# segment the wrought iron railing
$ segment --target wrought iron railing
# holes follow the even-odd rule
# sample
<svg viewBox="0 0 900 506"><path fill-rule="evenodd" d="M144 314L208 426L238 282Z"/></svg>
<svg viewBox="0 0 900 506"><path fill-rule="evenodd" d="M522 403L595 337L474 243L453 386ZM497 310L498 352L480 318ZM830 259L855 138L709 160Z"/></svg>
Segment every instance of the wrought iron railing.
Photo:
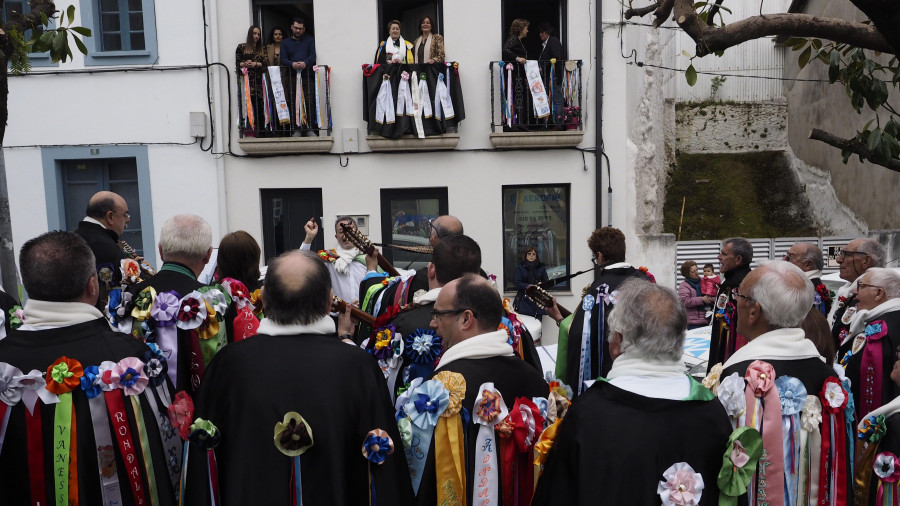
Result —
<svg viewBox="0 0 900 506"><path fill-rule="evenodd" d="M330 67L326 65L317 65L298 72L289 67L267 67L258 72L237 73L238 124L241 138L253 138L331 135L332 127L330 80Z"/></svg>
<svg viewBox="0 0 900 506"><path fill-rule="evenodd" d="M491 131L532 131L583 130L582 85L582 60L557 61L553 60L537 60L522 64L515 62L494 61L490 62L491 90ZM536 69L536 73L528 75L529 69Z"/></svg>

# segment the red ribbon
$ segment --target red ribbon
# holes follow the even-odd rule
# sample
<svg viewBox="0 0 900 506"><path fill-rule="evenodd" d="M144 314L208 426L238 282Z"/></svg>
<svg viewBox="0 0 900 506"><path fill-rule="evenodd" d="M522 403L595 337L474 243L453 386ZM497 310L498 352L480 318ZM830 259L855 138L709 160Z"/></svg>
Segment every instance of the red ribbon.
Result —
<svg viewBox="0 0 900 506"><path fill-rule="evenodd" d="M512 439L515 444L514 450L517 455L515 462L516 467L515 502L510 502L505 504L515 504L519 506L529 506L534 490L534 471L531 453L543 427L543 419L537 406L529 399L520 396L516 401L509 415L513 428Z"/></svg>
<svg viewBox="0 0 900 506"><path fill-rule="evenodd" d="M837 378L831 377L826 380L819 394L822 403L823 413L827 418L823 418L820 470L819 499L822 503L826 501L837 506L845 506L847 497L847 469L844 451L846 451L846 439L845 420L843 412L847 404L848 395ZM832 408L826 395L829 384L834 384L838 386L843 394L843 402L838 406ZM834 483L835 497L829 497L829 483ZM834 437L834 448L830 443L832 436ZM832 425L835 427L832 435Z"/></svg>
<svg viewBox="0 0 900 506"><path fill-rule="evenodd" d="M207 456L208 470L213 501L213 505L220 505L219 489L217 463L213 449L209 449L207 452Z"/></svg>
<svg viewBox="0 0 900 506"><path fill-rule="evenodd" d="M234 331L233 340L235 342L239 341L257 334L258 328L260 323L248 306L245 306L239 310L237 315L233 321L233 327Z"/></svg>
<svg viewBox="0 0 900 506"><path fill-rule="evenodd" d="M126 468L129 483L135 500L135 504L140 506L146 504L145 493L138 463L137 453L131 435L124 403L124 395L122 389L116 389L104 392L105 400L120 452Z"/></svg>
<svg viewBox="0 0 900 506"><path fill-rule="evenodd" d="M26 425L31 498L31 502L32 506L44 505L48 504L46 497L44 468L43 457L44 453L41 414L41 405L38 401L34 407L33 412L29 412L26 408Z"/></svg>
<svg viewBox="0 0 900 506"><path fill-rule="evenodd" d="M499 440L500 461L501 473L501 485L503 500L503 504L511 505L515 505L514 496L515 475L514 473L517 461L516 459L515 444L510 438L506 438L501 436Z"/></svg>

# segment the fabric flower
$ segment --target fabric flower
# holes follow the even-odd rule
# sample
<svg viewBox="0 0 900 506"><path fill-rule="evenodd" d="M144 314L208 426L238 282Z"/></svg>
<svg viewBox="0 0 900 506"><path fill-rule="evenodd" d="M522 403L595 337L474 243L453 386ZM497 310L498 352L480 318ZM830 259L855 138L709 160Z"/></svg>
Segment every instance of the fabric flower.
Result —
<svg viewBox="0 0 900 506"><path fill-rule="evenodd" d="M717 363L712 367L710 371L707 375L702 381L702 385L708 389L716 395L719 384L721 375L723 371L723 367L721 363Z"/></svg>
<svg viewBox="0 0 900 506"><path fill-rule="evenodd" d="M11 329L18 329L23 323L25 319L24 315L24 311L21 306L16 305L9 310L9 320Z"/></svg>
<svg viewBox="0 0 900 506"><path fill-rule="evenodd" d="M722 460L722 465L717 477L717 484L720 490L720 505L728 505L737 504L737 498L746 493L757 468L757 463L763 451L761 434L755 429L747 426L739 428L732 432Z"/></svg>
<svg viewBox="0 0 900 506"><path fill-rule="evenodd" d="M115 387L122 388L126 395L137 395L143 392L149 382L148 378L143 372L145 364L139 359L135 357L126 357L121 360L104 375L103 379L108 383Z"/></svg>
<svg viewBox="0 0 900 506"><path fill-rule="evenodd" d="M874 444L880 443L887 431L884 413L875 417L868 417L861 422L858 432L858 439L862 440L866 440Z"/></svg>
<svg viewBox="0 0 900 506"><path fill-rule="evenodd" d="M207 450L213 449L218 445L221 435L216 426L211 422L198 417L190 427L189 439L194 445Z"/></svg>
<svg viewBox="0 0 900 506"><path fill-rule="evenodd" d="M205 312L207 313L207 317L197 329L199 339L204 340L208 340L218 336L220 326L215 311L209 303L208 301L204 300L200 303L205 307Z"/></svg>
<svg viewBox="0 0 900 506"><path fill-rule="evenodd" d="M180 300L176 326L184 330L192 330L200 327L207 318L207 313L206 304L203 300L202 295L195 290Z"/></svg>
<svg viewBox="0 0 900 506"><path fill-rule="evenodd" d="M130 315L138 321L144 321L150 317L151 309L156 295L156 291L152 286L148 286L138 293L134 300L134 306Z"/></svg>
<svg viewBox="0 0 900 506"><path fill-rule="evenodd" d="M384 360L392 356L393 354L393 350L391 344L396 332L396 327L393 325L389 325L385 327L374 331L372 353L376 358Z"/></svg>
<svg viewBox="0 0 900 506"><path fill-rule="evenodd" d="M769 363L758 360L754 360L748 367L745 374L745 378L752 392L758 397L763 397L774 385L776 377L774 369Z"/></svg>
<svg viewBox="0 0 900 506"><path fill-rule="evenodd" d="M312 430L304 418L299 414L295 412L289 412L284 415L283 421L275 423L274 434L274 442L277 449L286 456L293 457L299 456L312 447L314 443Z"/></svg>
<svg viewBox="0 0 900 506"><path fill-rule="evenodd" d="M251 293L244 283L231 277L222 280L222 285L225 290L232 298L235 302L237 308L241 309L248 304L251 304L250 297Z"/></svg>
<svg viewBox="0 0 900 506"><path fill-rule="evenodd" d="M401 388L398 392L398 396L395 402L395 408L399 411L403 412L403 408L412 398L413 392L424 382L424 378L418 377L420 378L414 378L405 389Z"/></svg>
<svg viewBox="0 0 900 506"><path fill-rule="evenodd" d="M401 437L403 443L405 447L409 447L412 442L412 424L410 418L407 416L403 416L397 420L398 427Z"/></svg>
<svg viewBox="0 0 900 506"><path fill-rule="evenodd" d="M459 373L448 371L442 371L435 375L433 379L441 382L447 390L449 395L449 401L447 406L441 415L443 417L450 417L458 413L462 407L462 401L465 396L466 390L466 382L464 377Z"/></svg>
<svg viewBox="0 0 900 506"><path fill-rule="evenodd" d="M565 395L564 390L560 387L556 387L548 394L548 400L547 421L552 424L557 420L564 418L571 403Z"/></svg>
<svg viewBox="0 0 900 506"><path fill-rule="evenodd" d="M264 312L264 308L262 299L261 294L261 290L259 288L251 292L250 297L251 306L253 307L253 313L261 319Z"/></svg>
<svg viewBox="0 0 900 506"><path fill-rule="evenodd" d="M184 391L180 391L176 393L173 403L168 408L168 416L172 426L177 429L181 438L186 441L189 437L194 415L194 406L191 397Z"/></svg>
<svg viewBox="0 0 900 506"><path fill-rule="evenodd" d="M507 439L511 437L515 428L510 416L506 416L499 424L495 425L495 430L501 438Z"/></svg>
<svg viewBox="0 0 900 506"><path fill-rule="evenodd" d="M12 406L18 403L21 399L22 393L22 389L17 378L21 376L22 372L17 368L4 362L0 362L0 401L8 405Z"/></svg>
<svg viewBox="0 0 900 506"><path fill-rule="evenodd" d="M484 423L489 423L495 420L500 414L502 410L500 404L502 402L502 398L497 390L482 390L481 399L476 405L475 415Z"/></svg>
<svg viewBox="0 0 900 506"><path fill-rule="evenodd" d="M809 433L818 429L822 422L822 407L818 398L813 396L808 396L801 415L801 428Z"/></svg>
<svg viewBox="0 0 900 506"><path fill-rule="evenodd" d="M441 351L441 347L442 343L441 338L437 336L433 330L429 329L417 329L405 338L405 353L414 363L423 364L432 364Z"/></svg>
<svg viewBox="0 0 900 506"><path fill-rule="evenodd" d="M103 391L101 385L102 381L100 375L98 366L88 366L83 369L83 375L80 379L80 386L85 392L88 399L92 399L100 395Z"/></svg>
<svg viewBox="0 0 900 506"><path fill-rule="evenodd" d="M720 382L717 393L719 400L723 405L729 416L733 418L738 418L746 410L745 391L745 384L743 380L736 371Z"/></svg>
<svg viewBox="0 0 900 506"><path fill-rule="evenodd" d="M210 314L215 314L223 318L224 314L231 302L229 297L218 288L208 288L201 292L205 301L207 302L214 312L210 312Z"/></svg>
<svg viewBox="0 0 900 506"><path fill-rule="evenodd" d="M530 399L522 397L516 399L515 403L510 411L509 419L513 426L513 439L520 454L531 449L539 436L540 432L543 428L543 417L541 416L537 407Z"/></svg>
<svg viewBox="0 0 900 506"><path fill-rule="evenodd" d="M661 497L663 506L691 506L698 505L701 497L704 485L702 476L694 471L690 465L684 462L672 464L663 474L665 481L659 481L657 492Z"/></svg>
<svg viewBox="0 0 900 506"><path fill-rule="evenodd" d="M827 379L822 388L820 396L823 401L822 409L832 413L837 413L845 408L847 401L847 394L837 379L832 377Z"/></svg>
<svg viewBox="0 0 900 506"><path fill-rule="evenodd" d="M179 299L176 291L167 291L157 294L155 299L151 308L150 317L161 327L167 327L175 324L177 314L179 310Z"/></svg>
<svg viewBox="0 0 900 506"><path fill-rule="evenodd" d="M83 375L83 366L76 360L64 356L61 357L48 368L46 376L47 383L45 388L52 393L59 395L70 392L76 388L80 387L80 379Z"/></svg>
<svg viewBox="0 0 900 506"><path fill-rule="evenodd" d="M381 465L389 455L393 454L394 450L394 444L388 433L381 429L374 429L367 434L362 446L362 455L370 462Z"/></svg>
<svg viewBox="0 0 900 506"><path fill-rule="evenodd" d="M778 391L781 403L782 415L787 416L797 414L801 412L806 400L807 393L804 385L799 379L788 376L783 376L776 379L775 384Z"/></svg>
<svg viewBox="0 0 900 506"><path fill-rule="evenodd" d="M880 321L872 322L866 325L864 332L867 337L879 337L884 335L887 333L886 326L882 320L878 320Z"/></svg>
<svg viewBox="0 0 900 506"><path fill-rule="evenodd" d="M121 293L121 299L120 304L116 307L115 312L118 320L129 316L130 316L132 305L133 293L125 291Z"/></svg>
<svg viewBox="0 0 900 506"><path fill-rule="evenodd" d="M126 258L120 260L120 267L123 282L131 284L136 283L140 275L140 266L136 260L130 258Z"/></svg>
<svg viewBox="0 0 900 506"><path fill-rule="evenodd" d="M144 372L148 376L151 386L157 386L165 382L165 373L167 369L167 360L162 352L155 343L149 342L145 344L151 349L141 355L141 360L145 363Z"/></svg>
<svg viewBox="0 0 900 506"><path fill-rule="evenodd" d="M889 483L896 483L900 477L900 465L898 465L897 458L892 452L882 452L876 456L873 466L875 474L883 481Z"/></svg>
<svg viewBox="0 0 900 506"><path fill-rule="evenodd" d="M410 418L413 424L422 429L426 429L435 426L440 416L450 403L450 394L441 381L434 379L424 382L412 393L411 398L404 406L404 411Z"/></svg>

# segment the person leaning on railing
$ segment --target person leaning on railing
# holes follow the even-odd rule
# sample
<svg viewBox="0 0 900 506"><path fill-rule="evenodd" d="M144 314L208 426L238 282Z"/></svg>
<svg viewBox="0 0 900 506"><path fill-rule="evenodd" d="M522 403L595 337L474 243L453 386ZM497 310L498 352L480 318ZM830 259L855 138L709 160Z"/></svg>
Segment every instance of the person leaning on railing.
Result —
<svg viewBox="0 0 900 506"><path fill-rule="evenodd" d="M424 16L420 22L420 36L415 40L413 52L414 56L414 62L418 64L424 63L431 64L437 62L443 62L445 58L444 41L442 36L432 31L434 27L431 16Z"/></svg>
<svg viewBox="0 0 900 506"><path fill-rule="evenodd" d="M248 30L246 42L242 43L237 46L235 54L236 62L236 69L238 74L239 86L243 86L243 74L242 69L246 68L249 75L249 92L253 108L253 117L254 123L252 127L248 124L244 125L244 135L254 137L261 126L260 122L262 117L263 97L264 90L261 85L261 76L266 64L266 59L261 41L261 29L254 24Z"/></svg>

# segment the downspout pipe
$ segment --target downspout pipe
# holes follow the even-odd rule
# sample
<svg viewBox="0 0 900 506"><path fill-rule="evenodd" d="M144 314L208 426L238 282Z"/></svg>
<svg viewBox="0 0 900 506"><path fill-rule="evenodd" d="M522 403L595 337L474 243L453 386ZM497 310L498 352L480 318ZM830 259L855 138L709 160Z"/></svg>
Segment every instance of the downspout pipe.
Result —
<svg viewBox="0 0 900 506"><path fill-rule="evenodd" d="M603 0L597 0L595 12L595 26L598 27L596 39L596 55L597 60L595 81L596 83L595 116L597 123L595 134L595 202L595 228L603 228L603 208L602 204L603 186L603 178L602 173L604 153L603 132L603 104L604 100L603 87L603 41L604 35L602 17L602 10ZM610 184L607 199L609 207L607 218L611 225L611 215L612 189Z"/></svg>

